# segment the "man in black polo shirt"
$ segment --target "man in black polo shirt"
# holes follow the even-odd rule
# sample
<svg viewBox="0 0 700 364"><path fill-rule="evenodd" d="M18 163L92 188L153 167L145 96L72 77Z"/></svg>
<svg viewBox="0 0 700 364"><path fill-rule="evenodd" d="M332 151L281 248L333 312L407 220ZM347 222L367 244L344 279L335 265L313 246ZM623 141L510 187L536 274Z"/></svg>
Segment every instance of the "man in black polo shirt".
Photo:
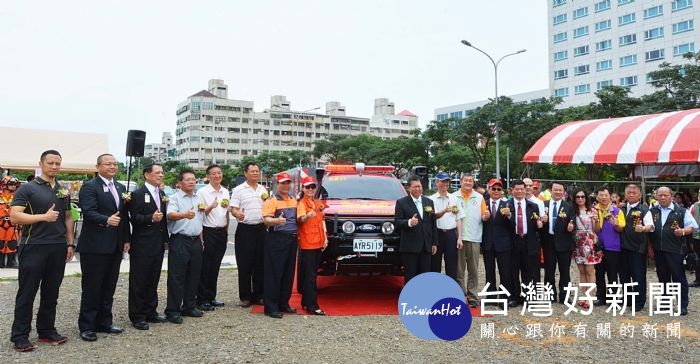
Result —
<svg viewBox="0 0 700 364"><path fill-rule="evenodd" d="M42 171L41 176L21 186L13 198L11 219L12 223L24 225L18 248L19 262L18 290L16 298L11 336L15 349L21 352L30 351L36 348L28 339L31 327L33 303L38 289L41 285L41 297L36 323L39 341L58 345L66 342L67 338L59 334L55 327L56 308L59 290L64 274L66 262L72 260L75 247L73 243L73 220L70 211L70 198L68 192L58 184L55 178L60 168L62 159L60 153L54 150L47 150L41 154L39 165Z"/></svg>

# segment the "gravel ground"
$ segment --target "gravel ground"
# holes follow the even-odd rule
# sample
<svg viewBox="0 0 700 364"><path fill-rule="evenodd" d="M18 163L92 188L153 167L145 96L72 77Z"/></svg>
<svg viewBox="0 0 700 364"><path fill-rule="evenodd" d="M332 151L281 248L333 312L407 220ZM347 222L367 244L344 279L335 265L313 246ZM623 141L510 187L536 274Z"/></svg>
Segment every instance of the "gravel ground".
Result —
<svg viewBox="0 0 700 364"><path fill-rule="evenodd" d="M302 362L306 363L365 362L408 362L442 363L465 362L512 362L553 360L572 361L591 359L612 362L695 361L700 354L700 288L691 288L690 315L680 318L649 316L646 309L636 317L614 318L598 307L590 317L577 314L564 317L564 305L555 304L553 317L537 318L530 315L520 316L519 309L507 317L475 318L469 333L457 342L426 341L415 337L403 327L398 316L315 317L301 315L287 315L280 321L237 307L237 271L223 269L220 279L220 298L227 302L227 306L198 319L185 317L182 325L152 323L150 331L139 331L130 327L127 314L127 275L121 274L115 298L115 324L125 328L125 332L119 335L98 334L99 340L93 343L82 342L78 337L77 320L80 296L80 277L66 277L62 286L58 309L57 329L70 338L67 344L55 347L39 342L39 348L32 353L17 353L12 348L9 338L17 281L0 281L0 338L4 344L1 349L3 361L42 363L84 362L117 363L140 362ZM666 338L666 323L681 322L681 338ZM526 338L526 325L541 323L543 338ZM596 338L596 325L610 322L612 338ZM642 327L645 323L658 325L657 339L642 337ZM635 327L634 338L620 337L619 326L630 322ZM580 322L588 325L588 338L576 338L573 327ZM481 338L481 325L494 323L495 338ZM551 337L549 330L553 323L565 326L565 336ZM159 292L161 305L165 302L165 274L163 274ZM516 336L503 331L510 327L518 327ZM29 338L36 344L36 333Z"/></svg>

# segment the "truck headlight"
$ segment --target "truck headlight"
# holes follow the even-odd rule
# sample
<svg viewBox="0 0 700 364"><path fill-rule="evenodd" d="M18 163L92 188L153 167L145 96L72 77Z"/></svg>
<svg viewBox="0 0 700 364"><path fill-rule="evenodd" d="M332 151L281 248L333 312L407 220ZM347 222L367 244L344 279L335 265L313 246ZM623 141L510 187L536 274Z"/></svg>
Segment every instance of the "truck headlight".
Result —
<svg viewBox="0 0 700 364"><path fill-rule="evenodd" d="M382 225L382 231L385 235L389 235L393 233L394 231L394 224L391 222L384 222Z"/></svg>
<svg viewBox="0 0 700 364"><path fill-rule="evenodd" d="M343 232L347 234L350 234L354 232L355 230L355 224L351 221L347 221L343 223L342 228Z"/></svg>

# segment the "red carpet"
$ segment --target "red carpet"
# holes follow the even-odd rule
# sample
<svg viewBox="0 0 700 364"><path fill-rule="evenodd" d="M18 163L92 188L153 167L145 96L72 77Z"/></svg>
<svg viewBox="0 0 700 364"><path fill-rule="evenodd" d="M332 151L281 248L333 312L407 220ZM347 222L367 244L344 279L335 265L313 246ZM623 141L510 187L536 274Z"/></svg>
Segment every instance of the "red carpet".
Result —
<svg viewBox="0 0 700 364"><path fill-rule="evenodd" d="M403 287L403 276L346 276L340 275L338 276L321 276L317 278L319 306L330 316L375 315L398 315L398 299ZM291 306L297 308L299 314L307 314L301 307L301 294L297 293L295 284L290 301ZM263 306L255 305L251 313L263 313ZM481 316L480 308L470 309L473 317Z"/></svg>

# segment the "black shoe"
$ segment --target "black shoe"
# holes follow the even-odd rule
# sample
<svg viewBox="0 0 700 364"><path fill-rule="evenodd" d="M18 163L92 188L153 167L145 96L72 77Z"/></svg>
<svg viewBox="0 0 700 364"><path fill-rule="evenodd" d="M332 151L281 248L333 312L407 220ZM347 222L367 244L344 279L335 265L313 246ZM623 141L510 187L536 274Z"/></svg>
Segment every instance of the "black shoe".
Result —
<svg viewBox="0 0 700 364"><path fill-rule="evenodd" d="M171 316L168 316L166 317L167 321L176 324L182 324L183 322L183 320L181 316L179 315L175 315Z"/></svg>
<svg viewBox="0 0 700 364"><path fill-rule="evenodd" d="M150 323L163 323L167 321L165 317L160 315L154 315L156 316L151 316L146 318L146 321Z"/></svg>
<svg viewBox="0 0 700 364"><path fill-rule="evenodd" d="M687 285L690 287L700 287L700 281L695 280L695 281L692 282Z"/></svg>
<svg viewBox="0 0 700 364"><path fill-rule="evenodd" d="M193 317L203 317L203 312L196 308L193 308L193 309L182 311L181 314L182 316Z"/></svg>
<svg viewBox="0 0 700 364"><path fill-rule="evenodd" d="M205 304L197 305L197 308L202 311L214 311L215 309L213 305L209 303L203 303Z"/></svg>
<svg viewBox="0 0 700 364"><path fill-rule="evenodd" d="M468 299L467 302L467 303L470 308L474 308L478 307L478 302L475 300Z"/></svg>
<svg viewBox="0 0 700 364"><path fill-rule="evenodd" d="M645 305L636 305L634 308L635 312L638 312L643 310L644 306Z"/></svg>
<svg viewBox="0 0 700 364"><path fill-rule="evenodd" d="M254 300L254 304L257 305L263 305L264 303L262 298L257 298L259 299Z"/></svg>
<svg viewBox="0 0 700 364"><path fill-rule="evenodd" d="M310 309L305 310L308 311L306 312L312 315L325 316L326 314L324 311L319 308L318 308L314 310L308 310Z"/></svg>
<svg viewBox="0 0 700 364"><path fill-rule="evenodd" d="M251 307L254 304L251 301L247 300L241 300L241 302L239 304L240 307L245 308Z"/></svg>
<svg viewBox="0 0 700 364"><path fill-rule="evenodd" d="M681 312L680 315L683 316L688 315L688 311L687 308L681 308Z"/></svg>
<svg viewBox="0 0 700 364"><path fill-rule="evenodd" d="M92 342L97 340L97 336L95 332L90 330L85 330L87 331L82 331L80 334L80 338L84 341Z"/></svg>
<svg viewBox="0 0 700 364"><path fill-rule="evenodd" d="M514 300L508 302L508 307L512 308L517 307L521 304L518 301Z"/></svg>
<svg viewBox="0 0 700 364"><path fill-rule="evenodd" d="M147 322L145 321L141 321L133 323L132 322L132 326L138 330L149 330L149 326Z"/></svg>
<svg viewBox="0 0 700 364"><path fill-rule="evenodd" d="M216 307L221 307L225 306L225 303L221 301L215 299L211 301L210 302L211 306Z"/></svg>
<svg viewBox="0 0 700 364"><path fill-rule="evenodd" d="M279 310L282 311L280 312L292 314L297 312L296 308L291 307L287 307Z"/></svg>
<svg viewBox="0 0 700 364"><path fill-rule="evenodd" d="M265 312L265 315L272 318L281 319L283 318L283 314L280 312Z"/></svg>
<svg viewBox="0 0 700 364"><path fill-rule="evenodd" d="M48 335L43 336L39 336L38 342L44 342L49 343L55 346L63 344L67 341L67 337L61 335L57 333L53 333Z"/></svg>
<svg viewBox="0 0 700 364"><path fill-rule="evenodd" d="M599 300L594 301L593 305L597 307L606 305L606 302L602 300L598 299Z"/></svg>
<svg viewBox="0 0 700 364"><path fill-rule="evenodd" d="M21 352L25 352L32 351L37 348L37 347L32 344L28 339L29 338L19 338L14 340L14 347L16 351Z"/></svg>
<svg viewBox="0 0 700 364"><path fill-rule="evenodd" d="M94 331L98 332L112 334L119 334L123 332L123 329L120 327L114 325L110 325L112 326L98 328L98 329Z"/></svg>

